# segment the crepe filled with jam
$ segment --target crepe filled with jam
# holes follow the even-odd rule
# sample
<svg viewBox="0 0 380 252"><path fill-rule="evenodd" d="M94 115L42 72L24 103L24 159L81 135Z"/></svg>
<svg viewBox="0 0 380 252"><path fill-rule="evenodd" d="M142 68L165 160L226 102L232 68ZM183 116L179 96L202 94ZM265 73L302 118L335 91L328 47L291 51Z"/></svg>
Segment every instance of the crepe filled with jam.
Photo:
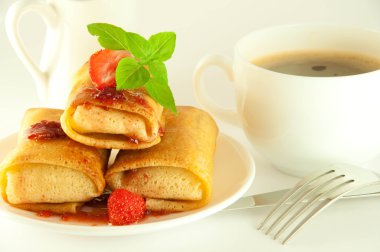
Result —
<svg viewBox="0 0 380 252"><path fill-rule="evenodd" d="M213 119L204 111L191 107L177 106L178 116L166 111L166 128L161 143L150 148L141 150L121 150L118 154L114 163L107 171L106 180L110 189L122 188L140 195L146 199L146 208L151 211L172 212L185 211L202 207L208 203L211 196L213 165L213 159L218 129Z"/></svg>
<svg viewBox="0 0 380 252"><path fill-rule="evenodd" d="M74 84L69 98L68 105L61 119L62 128L69 137L78 142L94 147L111 149L141 149L150 147L159 143L164 130L164 126L163 107L150 97L144 88L118 90L114 87L101 87L94 85L89 73L89 64L85 63L77 73L74 78Z"/></svg>
<svg viewBox="0 0 380 252"><path fill-rule="evenodd" d="M17 147L2 163L0 167L0 186L3 199L8 203L19 208L35 211L48 211L59 213L75 212L81 204L102 194L105 187L104 173L109 157L109 150L90 147L74 141L67 137L63 131L59 122L60 117L63 111L57 109L37 108L26 111L19 133Z"/></svg>

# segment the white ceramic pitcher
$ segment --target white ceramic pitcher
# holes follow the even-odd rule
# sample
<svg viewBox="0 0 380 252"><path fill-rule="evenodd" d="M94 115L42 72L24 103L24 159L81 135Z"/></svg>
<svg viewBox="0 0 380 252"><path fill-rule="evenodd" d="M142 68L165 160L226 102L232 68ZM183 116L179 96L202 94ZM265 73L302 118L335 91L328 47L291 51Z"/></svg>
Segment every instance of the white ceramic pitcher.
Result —
<svg viewBox="0 0 380 252"><path fill-rule="evenodd" d="M102 22L111 23L131 31L136 29L136 0L51 0L44 2L36 0L22 0L15 3L9 8L5 19L6 31L11 44L19 57L35 80L38 97L45 106L54 107L64 107L70 88L71 79L73 75L78 69L89 57L96 49L100 48L96 38L90 35L87 30L87 24L95 22ZM24 42L28 42L21 40L19 32L19 25L23 15L28 12L34 12L40 15L47 27L46 34L41 60L38 65L33 60L24 46Z"/></svg>

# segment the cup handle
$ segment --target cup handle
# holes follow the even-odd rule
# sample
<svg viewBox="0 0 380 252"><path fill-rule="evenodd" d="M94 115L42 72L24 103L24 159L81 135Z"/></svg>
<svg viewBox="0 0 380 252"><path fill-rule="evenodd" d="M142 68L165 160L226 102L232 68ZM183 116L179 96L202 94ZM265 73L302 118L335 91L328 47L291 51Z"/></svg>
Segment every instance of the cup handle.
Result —
<svg viewBox="0 0 380 252"><path fill-rule="evenodd" d="M209 55L200 60L200 61L196 67L193 77L193 84L197 101L207 110L218 118L232 125L239 126L239 117L236 111L226 109L217 104L209 95L205 92L203 83L201 80L204 71L210 66L217 66L224 70L229 80L233 83L233 78L232 63L230 59L226 57L219 55Z"/></svg>
<svg viewBox="0 0 380 252"><path fill-rule="evenodd" d="M6 13L5 24L6 32L9 40L17 55L35 80L38 98L43 102L47 102L48 92L48 80L49 76L48 71L44 71L35 63L26 49L23 42L20 37L19 28L19 24L23 15L29 12L34 12L40 15L46 25L48 30L57 30L57 14L52 5L42 3L36 0L22 0L13 4Z"/></svg>

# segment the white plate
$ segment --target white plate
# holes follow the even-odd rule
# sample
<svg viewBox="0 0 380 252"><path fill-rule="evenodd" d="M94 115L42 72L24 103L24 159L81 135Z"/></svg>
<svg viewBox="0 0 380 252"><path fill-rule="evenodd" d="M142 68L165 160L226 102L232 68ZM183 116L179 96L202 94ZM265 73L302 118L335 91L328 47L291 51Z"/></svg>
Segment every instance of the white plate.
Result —
<svg viewBox="0 0 380 252"><path fill-rule="evenodd" d="M38 217L35 213L13 208L0 199L0 214L7 218L11 218L16 221L55 232L78 235L89 236L118 236L136 234L155 231L191 222L208 216L222 210L242 196L249 188L255 176L255 167L253 159L247 150L237 142L224 134L220 134L217 140L217 145L214 163L213 188L213 193L211 202L206 206L200 209L181 213L170 214L157 217L149 216L140 223L127 226L90 226L83 223L62 222L57 218L53 217L47 218ZM4 154L16 146L17 134L13 134L1 140L0 141L0 160L4 159Z"/></svg>

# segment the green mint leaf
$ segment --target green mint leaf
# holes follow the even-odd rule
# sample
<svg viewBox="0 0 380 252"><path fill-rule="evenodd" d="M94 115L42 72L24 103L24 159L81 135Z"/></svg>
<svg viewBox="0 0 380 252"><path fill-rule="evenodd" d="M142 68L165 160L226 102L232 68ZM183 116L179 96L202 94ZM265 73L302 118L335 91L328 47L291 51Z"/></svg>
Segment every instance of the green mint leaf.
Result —
<svg viewBox="0 0 380 252"><path fill-rule="evenodd" d="M116 69L115 77L117 90L140 88L144 86L151 97L164 107L177 114L176 106L173 95L168 84L168 80L166 67L163 62L171 58L175 48L176 38L176 34L172 32L164 32L158 33L152 36L147 40L138 34L124 31L122 28L106 23L94 23L87 26L89 33L98 37L99 44L107 49L114 50L127 50L134 56L131 58L124 58L120 60Z"/></svg>
<svg viewBox="0 0 380 252"><path fill-rule="evenodd" d="M90 34L94 35L99 37L98 40L101 46L107 49L114 50L128 50L128 43L126 33L122 28L110 24L104 23L93 23L86 26Z"/></svg>
<svg viewBox="0 0 380 252"><path fill-rule="evenodd" d="M165 61L171 58L175 48L176 38L176 34L173 32L162 32L151 36L149 39L149 42L151 46L151 59L154 60L158 60Z"/></svg>
<svg viewBox="0 0 380 252"><path fill-rule="evenodd" d="M150 55L151 48L150 47L150 43L143 37L138 34L130 32L125 32L126 35L128 46L129 51L133 54L133 56L139 59L144 60Z"/></svg>
<svg viewBox="0 0 380 252"><path fill-rule="evenodd" d="M167 85L168 83L167 70L165 64L161 61L157 61L157 60L148 63L149 70L153 78L162 83Z"/></svg>
<svg viewBox="0 0 380 252"><path fill-rule="evenodd" d="M149 95L160 104L174 113L177 114L176 106L175 103L174 98L169 86L168 85L158 81L156 79L152 78L146 83L145 87Z"/></svg>
<svg viewBox="0 0 380 252"><path fill-rule="evenodd" d="M133 58L124 58L119 61L117 68L115 76L116 80L116 89L118 90L129 89L133 89L141 87L145 85L148 81L150 77L148 70L142 65Z"/></svg>

